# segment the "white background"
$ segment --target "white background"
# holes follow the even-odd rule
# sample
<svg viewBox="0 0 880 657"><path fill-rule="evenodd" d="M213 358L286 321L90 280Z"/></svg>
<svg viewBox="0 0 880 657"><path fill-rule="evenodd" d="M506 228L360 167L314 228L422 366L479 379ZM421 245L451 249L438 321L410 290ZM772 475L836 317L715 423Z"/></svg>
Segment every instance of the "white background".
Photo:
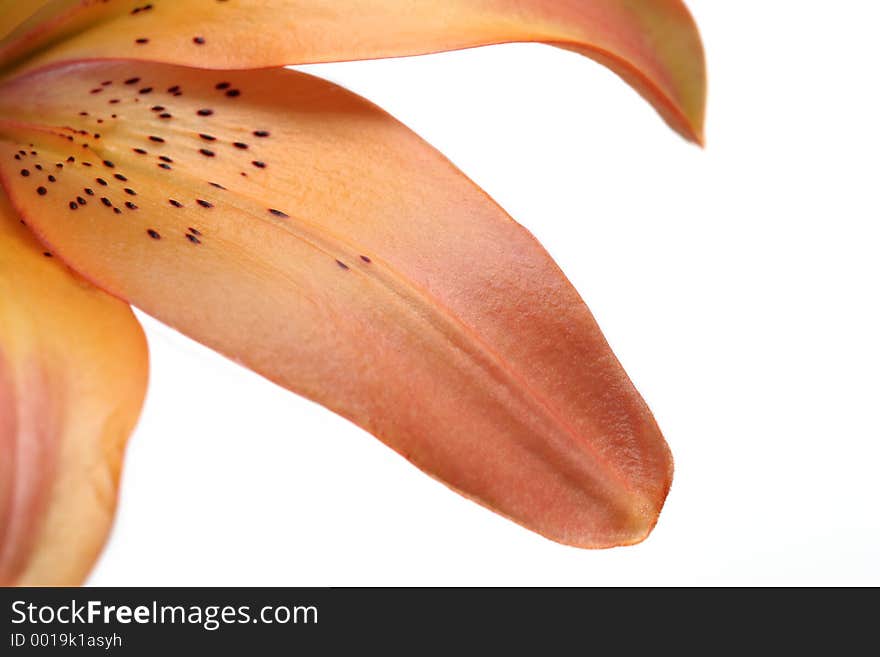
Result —
<svg viewBox="0 0 880 657"><path fill-rule="evenodd" d="M804 0L691 0L708 49L710 80L708 147L704 152L679 140L631 90L592 61L544 46L518 44L414 59L307 67L380 103L443 151L540 239L588 302L630 375L654 411L676 457L675 483L655 532L640 546L596 552L557 546L449 492L352 424L267 382L152 321L146 321L153 357L151 389L141 425L130 443L117 524L108 548L89 581L96 585L379 585L880 584L880 430L878 424L880 353L880 106L878 83L880 7L865 0L812 1Z"/></svg>

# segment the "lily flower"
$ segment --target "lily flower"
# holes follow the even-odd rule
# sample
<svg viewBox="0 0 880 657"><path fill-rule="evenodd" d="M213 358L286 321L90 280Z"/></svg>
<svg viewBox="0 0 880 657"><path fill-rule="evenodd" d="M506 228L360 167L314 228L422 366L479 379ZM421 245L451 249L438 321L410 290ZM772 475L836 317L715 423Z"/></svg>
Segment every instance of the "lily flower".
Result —
<svg viewBox="0 0 880 657"><path fill-rule="evenodd" d="M542 42L584 54L611 68L653 105L669 125L690 141L701 142L705 93L704 55L695 23L680 0L80 0L0 0L0 452L0 584L78 584L87 576L112 526L125 443L136 423L147 385L147 344L130 304L275 382L348 418L455 491L552 540L579 547L604 548L641 542L656 524L673 476L671 454L651 414L621 367L580 296L538 242L442 155L377 106L327 81L287 69L286 65L414 55L509 42Z"/></svg>

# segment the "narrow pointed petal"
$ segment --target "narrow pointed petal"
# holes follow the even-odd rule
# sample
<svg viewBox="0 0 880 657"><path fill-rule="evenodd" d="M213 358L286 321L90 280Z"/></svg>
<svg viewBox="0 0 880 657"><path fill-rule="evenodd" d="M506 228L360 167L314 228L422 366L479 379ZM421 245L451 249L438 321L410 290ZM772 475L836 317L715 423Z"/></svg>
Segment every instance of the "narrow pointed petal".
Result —
<svg viewBox="0 0 880 657"><path fill-rule="evenodd" d="M69 59L131 58L217 69L253 68L295 64L413 55L508 42L543 42L585 54L610 67L652 103L669 124L688 139L702 142L706 88L704 55L697 27L681 0L587 0L559 2L540 0L338 0L331 2L312 0L237 0L233 2L206 2L202 0L160 0L139 6L56 2L59 13L67 17L50 30L36 29L0 51L0 59L19 57L51 42L53 49L35 57L29 68ZM73 24L79 31L58 43L57 33L73 31Z"/></svg>
<svg viewBox="0 0 880 657"><path fill-rule="evenodd" d="M586 547L604 547L642 540L654 525L671 481L671 458L653 418L614 357L583 301L540 245L451 164L401 124L366 101L328 82L284 69L242 72L210 72L156 64L106 62L69 65L24 78L0 92L0 177L27 223L68 263L103 288L286 387L324 405L367 429L421 468L467 496L555 540ZM17 122L1 118L16 112Z"/></svg>
<svg viewBox="0 0 880 657"><path fill-rule="evenodd" d="M75 276L55 259L21 226L6 197L0 193L0 585L75 585L82 582L102 547L112 523L124 444L140 411L146 385L147 351L141 328L128 307Z"/></svg>

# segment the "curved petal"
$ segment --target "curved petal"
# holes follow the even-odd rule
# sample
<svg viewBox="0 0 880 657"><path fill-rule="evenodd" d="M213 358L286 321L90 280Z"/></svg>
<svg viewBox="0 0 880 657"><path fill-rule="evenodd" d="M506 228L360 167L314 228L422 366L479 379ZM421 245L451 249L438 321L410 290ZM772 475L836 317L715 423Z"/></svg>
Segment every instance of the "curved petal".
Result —
<svg viewBox="0 0 880 657"><path fill-rule="evenodd" d="M543 0L340 0L329 2L314 0L237 0L233 2L205 2L201 0L159 0L134 7L56 0L58 19L51 30L39 25L0 48L0 60L14 59L50 42L52 49L27 64L31 68L65 60L112 58L147 60L216 69L254 68L296 64L412 55L509 42L544 42L581 53L609 66L651 102L672 127L687 138L702 143L706 88L704 55L698 31L685 5L679 0L573 0L550 2ZM60 33L71 35L57 44Z"/></svg>
<svg viewBox="0 0 880 657"><path fill-rule="evenodd" d="M112 522L124 444L140 412L147 379L147 350L142 330L127 306L79 279L53 258L23 228L4 195L0 193L0 585L77 585L84 579L104 543Z"/></svg>
<svg viewBox="0 0 880 657"><path fill-rule="evenodd" d="M160 319L281 384L353 420L449 486L553 539L580 546L600 547L641 541L654 525L670 484L672 459L649 412L617 362L584 303L538 243L437 152L377 107L330 83L284 69L244 72L213 72L129 61L69 65L31 76L2 91L0 117L18 111L19 123L0 118L0 175L20 212L35 230L81 273Z"/></svg>

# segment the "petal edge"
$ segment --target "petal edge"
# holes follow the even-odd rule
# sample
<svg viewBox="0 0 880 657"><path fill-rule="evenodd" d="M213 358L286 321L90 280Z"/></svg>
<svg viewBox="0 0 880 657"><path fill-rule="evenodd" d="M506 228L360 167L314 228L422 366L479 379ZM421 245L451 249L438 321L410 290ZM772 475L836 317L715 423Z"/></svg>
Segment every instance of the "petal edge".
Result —
<svg viewBox="0 0 880 657"><path fill-rule="evenodd" d="M77 23L81 31L33 58L26 69L69 60L132 59L215 69L251 69L276 66L416 55L510 42L542 42L579 52L611 68L650 102L673 129L688 139L702 144L706 89L705 59L699 32L687 7L679 0L591 0L546 2L541 0L346 0L329 3L312 0L243 0L233 3L205 3L194 0L157 0L150 11L136 13L109 8L105 5L82 7L54 29L60 32ZM34 35L0 48L0 61L35 48L55 37L35 31Z"/></svg>
<svg viewBox="0 0 880 657"><path fill-rule="evenodd" d="M43 253L44 249L21 227L4 194L0 193L0 453L0 585L79 585L100 553L112 523L124 445L140 413L147 382L147 350L141 327L125 304L90 286Z"/></svg>

